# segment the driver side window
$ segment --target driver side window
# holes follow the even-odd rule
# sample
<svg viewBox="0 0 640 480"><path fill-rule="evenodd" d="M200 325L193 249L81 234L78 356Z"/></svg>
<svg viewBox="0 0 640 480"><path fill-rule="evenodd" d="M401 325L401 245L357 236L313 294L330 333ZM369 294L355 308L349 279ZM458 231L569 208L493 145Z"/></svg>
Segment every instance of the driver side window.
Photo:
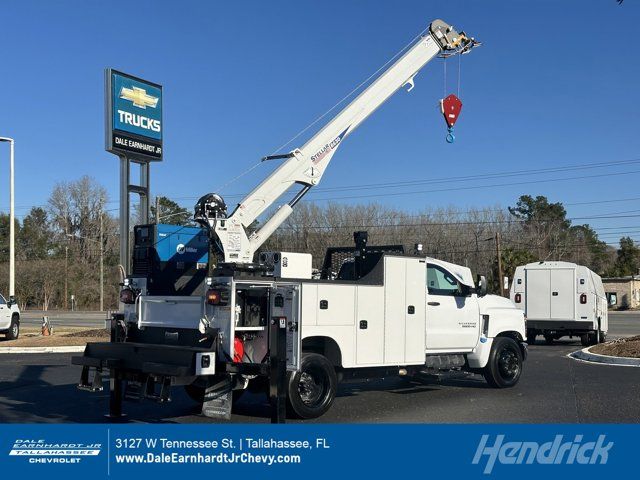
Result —
<svg viewBox="0 0 640 480"><path fill-rule="evenodd" d="M428 264L427 267L427 283L428 293L434 295L443 295L452 296L461 295L462 293L461 285L451 273L445 270L440 266Z"/></svg>
<svg viewBox="0 0 640 480"><path fill-rule="evenodd" d="M6 303L6 301L2 295L0 295L0 305L5 305Z"/></svg>

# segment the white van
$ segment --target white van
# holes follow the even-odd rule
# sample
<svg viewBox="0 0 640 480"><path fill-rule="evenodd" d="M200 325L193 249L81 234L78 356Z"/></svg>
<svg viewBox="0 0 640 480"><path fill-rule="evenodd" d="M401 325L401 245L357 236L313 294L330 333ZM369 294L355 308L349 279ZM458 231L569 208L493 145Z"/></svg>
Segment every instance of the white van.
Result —
<svg viewBox="0 0 640 480"><path fill-rule="evenodd" d="M568 262L534 262L516 268L509 296L516 306L524 311L527 321L527 342L533 344L537 335L543 335L548 344L564 336L579 336L584 347L605 341L608 325L607 301L601 277L586 267Z"/></svg>

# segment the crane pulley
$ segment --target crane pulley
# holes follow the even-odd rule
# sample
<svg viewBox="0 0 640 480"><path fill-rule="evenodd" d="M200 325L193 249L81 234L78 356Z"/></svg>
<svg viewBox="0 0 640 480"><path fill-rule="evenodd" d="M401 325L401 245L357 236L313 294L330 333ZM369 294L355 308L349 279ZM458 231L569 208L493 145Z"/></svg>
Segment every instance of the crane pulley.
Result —
<svg viewBox="0 0 640 480"><path fill-rule="evenodd" d="M453 128L460 114L462 106L461 100L455 94L451 94L440 101L441 111L444 117L448 127L448 132L445 140L449 143L453 143L455 141L455 137L453 133Z"/></svg>

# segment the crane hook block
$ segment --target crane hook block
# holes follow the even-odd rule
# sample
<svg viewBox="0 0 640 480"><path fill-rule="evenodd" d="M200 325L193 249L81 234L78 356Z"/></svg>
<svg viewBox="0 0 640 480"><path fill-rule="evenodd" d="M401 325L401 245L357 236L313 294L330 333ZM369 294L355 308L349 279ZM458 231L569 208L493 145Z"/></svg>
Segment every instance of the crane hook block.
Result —
<svg viewBox="0 0 640 480"><path fill-rule="evenodd" d="M444 116L446 122L449 128L453 127L457 120L460 114L462 106L462 103L456 95L452 94L440 101L441 107L441 111Z"/></svg>

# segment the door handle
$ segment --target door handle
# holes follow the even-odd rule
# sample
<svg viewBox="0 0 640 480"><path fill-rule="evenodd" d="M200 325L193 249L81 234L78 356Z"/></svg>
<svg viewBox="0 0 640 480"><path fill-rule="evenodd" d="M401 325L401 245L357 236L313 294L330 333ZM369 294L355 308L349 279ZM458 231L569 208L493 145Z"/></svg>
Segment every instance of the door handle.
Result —
<svg viewBox="0 0 640 480"><path fill-rule="evenodd" d="M441 304L438 302L428 302L428 305L431 306L438 306Z"/></svg>

